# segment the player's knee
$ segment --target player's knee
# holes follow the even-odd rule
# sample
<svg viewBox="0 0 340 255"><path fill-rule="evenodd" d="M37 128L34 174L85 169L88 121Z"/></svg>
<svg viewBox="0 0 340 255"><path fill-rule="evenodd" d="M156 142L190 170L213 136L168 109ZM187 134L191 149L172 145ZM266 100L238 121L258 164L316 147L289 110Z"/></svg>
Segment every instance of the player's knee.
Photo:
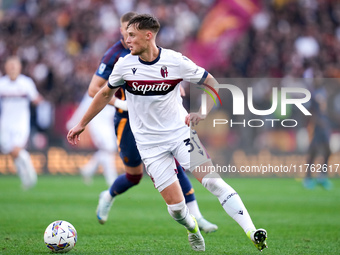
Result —
<svg viewBox="0 0 340 255"><path fill-rule="evenodd" d="M125 165L125 172L128 174L132 175L136 175L143 174L143 164L141 163L138 164L134 166L131 166Z"/></svg>
<svg viewBox="0 0 340 255"><path fill-rule="evenodd" d="M14 159L16 159L18 157L21 150L22 149L17 147L13 149L10 153L11 157Z"/></svg>
<svg viewBox="0 0 340 255"><path fill-rule="evenodd" d="M138 151L132 150L127 152L125 148L123 152L123 149L120 154L120 156L124 164L126 169L128 170L130 167L133 172L136 169L141 168L143 171L143 166L141 158Z"/></svg>
<svg viewBox="0 0 340 255"><path fill-rule="evenodd" d="M215 186L216 181L217 179L221 179L220 175L219 174L215 172L213 172L206 174L202 179L202 185L206 188L208 188L210 186Z"/></svg>
<svg viewBox="0 0 340 255"><path fill-rule="evenodd" d="M144 174L131 175L133 174L126 173L126 177L129 181L135 185L137 185L140 181L143 175Z"/></svg>
<svg viewBox="0 0 340 255"><path fill-rule="evenodd" d="M182 219L186 217L187 212L187 208L184 199L182 202L175 204L168 205L168 211L171 216L177 221Z"/></svg>
<svg viewBox="0 0 340 255"><path fill-rule="evenodd" d="M203 177L202 181L202 185L214 195L218 197L224 193L229 191L230 192L235 192L220 176L219 174L215 173L210 173Z"/></svg>

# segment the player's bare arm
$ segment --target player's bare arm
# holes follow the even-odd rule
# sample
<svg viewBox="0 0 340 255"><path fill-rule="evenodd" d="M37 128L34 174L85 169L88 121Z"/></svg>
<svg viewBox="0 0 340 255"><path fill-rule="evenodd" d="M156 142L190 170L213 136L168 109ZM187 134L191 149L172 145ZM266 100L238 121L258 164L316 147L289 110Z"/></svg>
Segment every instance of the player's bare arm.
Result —
<svg viewBox="0 0 340 255"><path fill-rule="evenodd" d="M206 115L202 115L201 113L201 109L197 112L190 113L186 116L185 121L186 125L190 126L190 121L193 126L197 125L200 121L205 119ZM215 89L215 90L217 93L219 89L215 87L218 83L214 77L209 73L207 77L204 82L204 84L208 85ZM214 101L210 96L208 97L207 98L207 114L210 112L214 105ZM215 100L216 98L216 94L211 91L213 93L211 93L214 97ZM209 88L206 89L210 90Z"/></svg>
<svg viewBox="0 0 340 255"><path fill-rule="evenodd" d="M91 104L86 112L83 117L78 124L69 131L67 137L68 142L73 145L75 145L78 143L76 142L80 140L80 134L84 131L87 124L106 106L110 101L112 97L118 88L116 89L111 89L107 86L104 86L95 96Z"/></svg>
<svg viewBox="0 0 340 255"><path fill-rule="evenodd" d="M96 94L106 85L107 81L107 80L95 74L94 74L92 78L88 89L88 93L90 97L95 97ZM119 99L114 96L113 95L109 103L108 104L112 105L125 111L127 111L127 103L124 101Z"/></svg>
<svg viewBox="0 0 340 255"><path fill-rule="evenodd" d="M107 80L95 74L92 77L90 84L88 88L88 93L90 97L95 97L95 96L98 92L99 91L104 87L107 82Z"/></svg>

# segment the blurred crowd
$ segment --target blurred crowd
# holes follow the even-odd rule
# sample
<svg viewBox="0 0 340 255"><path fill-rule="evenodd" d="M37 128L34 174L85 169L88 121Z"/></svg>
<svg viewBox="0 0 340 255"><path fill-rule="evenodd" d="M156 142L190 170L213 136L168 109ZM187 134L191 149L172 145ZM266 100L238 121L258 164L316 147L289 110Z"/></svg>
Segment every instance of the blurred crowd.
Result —
<svg viewBox="0 0 340 255"><path fill-rule="evenodd" d="M75 105L81 100L105 50L120 38L119 27L119 16L126 12L133 11L141 13L151 13L160 19L162 29L158 36L158 45L186 53L185 42L195 39L204 19L213 6L220 2L227 4L229 0L97 0L74 1L70 0L48 0L44 1L32 0L0 0L1 7L0 14L0 75L3 74L3 65L7 56L15 54L22 58L24 65L23 73L33 78L37 85L39 92L56 108L69 104ZM227 50L219 53L226 60L208 71L219 77L241 77L245 78L266 77L278 78L289 77L299 78L320 76L330 78L340 78L340 2L329 0L265 0L253 2L258 11L253 15L243 34L235 39ZM332 98L331 105L334 116L340 113L340 99L339 86L333 85L327 89ZM335 118L334 127L339 128L339 120ZM261 88L265 96L265 89Z"/></svg>
<svg viewBox="0 0 340 255"><path fill-rule="evenodd" d="M32 0L8 1L3 0L3 6L0 18L0 64L2 68L7 55L18 54L24 61L24 72L33 78L36 82L39 90L47 99L56 104L62 104L68 102L80 101L99 62L106 49L120 38L119 25L119 17L124 13L132 10L142 13L152 13L158 17L162 25L162 30L159 35L159 43L164 46L177 48L189 36L194 33L204 12L209 5L209 1L168 1L146 0L140 1L126 0L122 1L98 0L84 0L80 1L56 0L39 1Z"/></svg>
<svg viewBox="0 0 340 255"><path fill-rule="evenodd" d="M246 85L254 88L254 103L257 109L269 109L272 102L272 87L298 87L307 88L314 98L322 91L325 103L325 115L328 119L333 133L338 133L340 129L340 52L340 2L329 0L307 0L291 1L264 1L261 10L253 16L251 24L248 30L238 42L234 44L228 54L229 64L222 72L224 77L258 78L254 82L249 79ZM309 141L313 135L310 118L302 115L300 110L296 108L288 109L287 117L275 113L270 117L279 119L286 118L292 118L298 120L299 126L293 130L286 129L280 133L280 127L276 128L275 133L268 129L259 129L249 128L243 129L242 141L234 143L245 148L268 148L275 151L306 151ZM311 104L304 105L311 111ZM333 146L335 152L339 146ZM335 140L331 139L331 145Z"/></svg>
<svg viewBox="0 0 340 255"><path fill-rule="evenodd" d="M230 56L231 62L227 72L228 76L237 77L283 77L290 74L299 77L303 77L303 72L311 65L316 69L321 71L324 77L340 77L340 1L327 0L301 0L299 1L266 1L261 11L254 16L252 24L248 32L235 46L231 52Z"/></svg>

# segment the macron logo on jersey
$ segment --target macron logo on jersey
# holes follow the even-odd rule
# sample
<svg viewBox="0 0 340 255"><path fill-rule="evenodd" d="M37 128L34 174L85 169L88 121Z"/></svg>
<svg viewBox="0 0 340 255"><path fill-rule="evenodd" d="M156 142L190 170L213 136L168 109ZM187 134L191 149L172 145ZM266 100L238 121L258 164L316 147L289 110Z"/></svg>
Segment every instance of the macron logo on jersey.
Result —
<svg viewBox="0 0 340 255"><path fill-rule="evenodd" d="M146 81L140 80L142 81L126 81L127 87L126 85L126 90L131 93L137 95L147 96L158 95L164 95L174 90L174 88L183 80L181 79L178 79L174 80L162 80Z"/></svg>

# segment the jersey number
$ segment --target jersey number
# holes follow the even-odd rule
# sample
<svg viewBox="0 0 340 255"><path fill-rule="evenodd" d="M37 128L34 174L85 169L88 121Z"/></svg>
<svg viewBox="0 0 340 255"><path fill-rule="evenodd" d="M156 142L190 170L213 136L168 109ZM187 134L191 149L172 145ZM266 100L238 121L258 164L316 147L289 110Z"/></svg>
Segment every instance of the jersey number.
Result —
<svg viewBox="0 0 340 255"><path fill-rule="evenodd" d="M185 146L190 146L190 149L188 151L189 153L193 151L194 147L192 143L190 142L190 138L188 138L183 141L185 144Z"/></svg>

